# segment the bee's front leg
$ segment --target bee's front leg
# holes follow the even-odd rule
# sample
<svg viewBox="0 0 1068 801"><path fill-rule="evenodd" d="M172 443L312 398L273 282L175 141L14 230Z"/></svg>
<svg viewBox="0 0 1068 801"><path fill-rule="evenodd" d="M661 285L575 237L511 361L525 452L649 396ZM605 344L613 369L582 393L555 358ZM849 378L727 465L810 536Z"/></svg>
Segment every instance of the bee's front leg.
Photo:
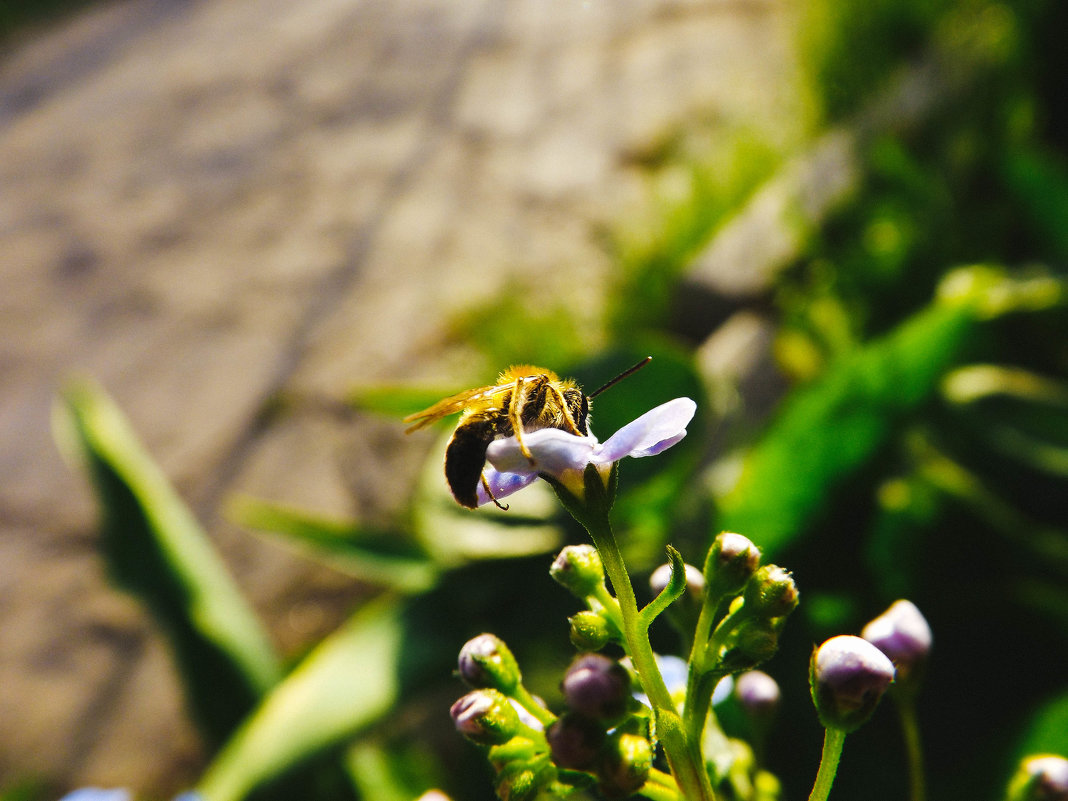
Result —
<svg viewBox="0 0 1068 801"><path fill-rule="evenodd" d="M535 459L523 439L523 433L522 412L526 402L525 386L523 377L518 377L515 382L509 410L509 417L515 437L521 452L532 466L535 465Z"/></svg>

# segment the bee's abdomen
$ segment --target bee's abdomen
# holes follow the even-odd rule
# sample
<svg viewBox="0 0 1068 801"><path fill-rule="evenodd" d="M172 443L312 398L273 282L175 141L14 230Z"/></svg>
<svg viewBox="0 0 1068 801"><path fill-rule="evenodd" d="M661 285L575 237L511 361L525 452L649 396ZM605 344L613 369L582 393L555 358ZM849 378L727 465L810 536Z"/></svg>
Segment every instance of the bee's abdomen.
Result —
<svg viewBox="0 0 1068 801"><path fill-rule="evenodd" d="M461 424L454 433L446 450L444 467L446 479L457 502L466 507L475 509L478 505L477 492L485 462L487 447L497 434L491 421L472 420Z"/></svg>

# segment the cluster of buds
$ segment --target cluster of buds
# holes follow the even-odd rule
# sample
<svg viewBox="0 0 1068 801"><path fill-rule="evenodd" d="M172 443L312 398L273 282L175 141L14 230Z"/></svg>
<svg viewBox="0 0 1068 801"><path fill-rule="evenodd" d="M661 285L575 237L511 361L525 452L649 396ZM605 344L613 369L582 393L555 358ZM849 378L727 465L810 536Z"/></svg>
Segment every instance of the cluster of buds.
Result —
<svg viewBox="0 0 1068 801"><path fill-rule="evenodd" d="M517 662L505 644L496 636L484 633L465 644L458 659L458 676L473 689L453 705L450 712L457 730L471 741L487 748L487 758L496 771L498 796L509 801L521 801L541 796L566 796L578 788L597 788L606 798L624 798L638 791L646 782L652 768L654 753L647 710L633 699L630 673L618 662L596 653L581 654L566 671L561 686L567 710L555 716L525 689Z"/></svg>
<svg viewBox="0 0 1068 801"><path fill-rule="evenodd" d="M696 657L700 672L720 676L752 669L775 654L778 648L780 634L788 617L799 604L799 592L789 572L774 564L761 565L759 551L751 541L739 534L724 532L717 536L707 555L703 571L705 586L700 617L697 626L697 642L702 644L705 653L692 655L691 662ZM725 606L726 613L716 619Z"/></svg>

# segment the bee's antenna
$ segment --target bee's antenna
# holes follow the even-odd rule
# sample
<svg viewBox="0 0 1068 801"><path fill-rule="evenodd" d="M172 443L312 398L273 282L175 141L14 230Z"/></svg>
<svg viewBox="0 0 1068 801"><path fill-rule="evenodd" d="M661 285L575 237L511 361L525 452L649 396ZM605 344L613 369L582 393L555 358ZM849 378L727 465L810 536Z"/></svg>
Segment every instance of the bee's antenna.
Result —
<svg viewBox="0 0 1068 801"><path fill-rule="evenodd" d="M600 394L623 379L631 375L649 363L653 357L648 356L621 373L587 396L588 398L592 398Z"/></svg>

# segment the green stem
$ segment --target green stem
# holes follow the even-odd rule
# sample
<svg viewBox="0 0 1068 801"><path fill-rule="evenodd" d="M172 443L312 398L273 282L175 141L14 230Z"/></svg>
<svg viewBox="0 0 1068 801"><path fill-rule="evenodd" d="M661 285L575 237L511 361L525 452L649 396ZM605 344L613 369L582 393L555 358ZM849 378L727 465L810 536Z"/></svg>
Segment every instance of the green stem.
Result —
<svg viewBox="0 0 1068 801"><path fill-rule="evenodd" d="M828 797L835 778L846 734L843 730L833 728L826 728L821 760L814 786L809 797L809 801L825 801Z"/></svg>
<svg viewBox="0 0 1068 801"><path fill-rule="evenodd" d="M925 801L925 784L923 758L920 735L914 700L910 697L898 699L897 706L899 713L908 762L910 795L911 801Z"/></svg>
<svg viewBox="0 0 1068 801"><path fill-rule="evenodd" d="M528 712L544 726L546 727L556 720L556 715L537 702L537 701L521 683L514 692L512 697Z"/></svg>
<svg viewBox="0 0 1068 801"><path fill-rule="evenodd" d="M699 743L688 740L679 716L655 660L646 629L641 627L635 595L609 520L606 513L602 519L584 521L601 556L604 567L620 606L623 619L623 632L631 659L643 689L649 698L654 710L657 736L662 744L670 766L683 796L688 801L716 801L699 749Z"/></svg>

